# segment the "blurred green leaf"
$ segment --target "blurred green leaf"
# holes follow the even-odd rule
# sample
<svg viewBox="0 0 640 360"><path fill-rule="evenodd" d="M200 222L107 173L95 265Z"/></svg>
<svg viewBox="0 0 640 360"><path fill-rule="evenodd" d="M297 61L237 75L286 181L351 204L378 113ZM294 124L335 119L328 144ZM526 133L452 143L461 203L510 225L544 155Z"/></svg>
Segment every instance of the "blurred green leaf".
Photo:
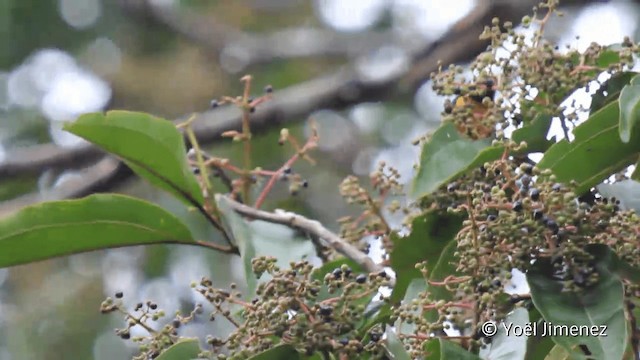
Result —
<svg viewBox="0 0 640 360"><path fill-rule="evenodd" d="M250 221L246 220L229 206L227 198L221 195L217 195L216 200L230 233L240 251L244 267L249 295L254 294L258 280L252 270L252 259L259 256L271 256L276 258L279 266L283 268L289 267L290 262L302 260L315 255L315 247L308 237L287 226L259 220Z"/></svg>
<svg viewBox="0 0 640 360"><path fill-rule="evenodd" d="M621 208L625 210L635 210L636 213L640 214L640 182L632 180L624 180L609 184L601 184L597 186L599 192L602 196L610 198L611 197L616 197L620 202Z"/></svg>
<svg viewBox="0 0 640 360"><path fill-rule="evenodd" d="M577 181L576 193L581 194L616 172L620 171L637 160L640 149L640 138L625 144L621 142L618 133L618 102L612 102L591 116L574 130L575 139L570 144L566 139L557 143L547 150L542 160L538 163L538 167L551 169L559 181L567 183Z"/></svg>
<svg viewBox="0 0 640 360"><path fill-rule="evenodd" d="M632 78L638 74L634 72L621 72L615 74L605 82L601 86L592 97L590 109L590 114L594 113L612 101L618 100L621 91L625 86L631 82Z"/></svg>
<svg viewBox="0 0 640 360"><path fill-rule="evenodd" d="M162 352L156 359L159 360L193 360L198 358L198 355L201 351L199 344L199 340L195 338L190 338L188 339L181 340L171 346Z"/></svg>
<svg viewBox="0 0 640 360"><path fill-rule="evenodd" d="M600 67L607 67L613 64L616 64L620 62L620 56L619 52L616 48L620 46L619 44L615 45L609 46L607 50L603 50L596 61L596 65Z"/></svg>
<svg viewBox="0 0 640 360"><path fill-rule="evenodd" d="M502 147L490 147L491 141L487 139L475 141L462 137L456 129L453 123L447 122L435 131L429 141L423 145L419 168L412 185L411 195L416 198L424 197L437 189L444 184L470 168L481 165L488 161L494 160L500 157L503 151Z"/></svg>
<svg viewBox="0 0 640 360"><path fill-rule="evenodd" d="M425 347L425 351L429 354L424 360L447 360L451 359L464 360L480 360L481 358L450 341L440 338L428 341Z"/></svg>
<svg viewBox="0 0 640 360"><path fill-rule="evenodd" d="M387 352L391 355L393 360L411 360L411 358L405 349L404 345L393 330L389 327L386 331L386 344Z"/></svg>
<svg viewBox="0 0 640 360"><path fill-rule="evenodd" d="M484 348L480 349L479 355L482 359L491 360L505 360L524 359L527 348L527 336L518 336L512 335L508 336L506 329L511 329L511 326L519 327L523 328L529 324L529 315L526 309L522 308L517 308L508 314L503 324L497 325L497 333L491 339L491 343Z"/></svg>
<svg viewBox="0 0 640 360"><path fill-rule="evenodd" d="M540 114L533 119L530 123L514 131L511 138L517 143L519 143L523 141L527 143L526 153L539 152L544 152L554 143L546 138L551 124L552 116Z"/></svg>
<svg viewBox="0 0 640 360"><path fill-rule="evenodd" d="M186 153L183 137L172 122L144 113L121 111L110 111L105 114L99 113L91 113L80 116L76 121L66 124L64 129L97 145L105 150L122 158L129 167L137 174L160 188L165 190L191 205L202 205L204 201L201 189L187 162Z"/></svg>
<svg viewBox="0 0 640 360"><path fill-rule="evenodd" d="M553 277L554 267L549 259L539 258L527 274L527 278L531 291L533 303L546 321L554 325L583 326L607 326L606 336L590 337L552 337L555 342L569 350L579 345L585 345L593 357L597 359L622 359L627 343L628 337L624 309L624 297L623 284L615 271L616 263L615 254L606 245L598 244L590 244L585 249L594 257L595 267L600 279L598 283L588 288L581 293L562 292L563 283Z"/></svg>
<svg viewBox="0 0 640 360"><path fill-rule="evenodd" d="M633 130L634 128L640 120L640 85L626 85L621 91L619 99L620 112L619 123L619 132L620 138L624 143L628 143L631 139Z"/></svg>
<svg viewBox="0 0 640 360"><path fill-rule="evenodd" d="M122 195L97 194L82 199L47 202L27 207L5 218L0 221L0 267L12 266L50 258L94 250L135 245L161 243L180 243L191 244L195 243L187 227L175 217L158 206L145 201Z"/></svg>
<svg viewBox="0 0 640 360"><path fill-rule="evenodd" d="M286 344L284 345L279 345L253 356L248 359L250 360L292 360L301 359L300 355L293 346Z"/></svg>
<svg viewBox="0 0 640 360"><path fill-rule="evenodd" d="M432 211L413 219L411 232L407 237L392 236L394 246L390 254L390 264L396 275L396 285L393 290L391 297L392 302L400 301L404 296L406 290L412 280L416 278L422 278L422 273L415 268L415 264L422 261L427 261L427 269L430 275L440 260L444 250L453 240L462 225L462 216L444 214Z"/></svg>
<svg viewBox="0 0 640 360"><path fill-rule="evenodd" d="M554 341L548 336L544 337L541 333L537 333L536 336L530 336L527 338L526 349L526 354L523 360L533 360L544 359L548 355L555 345ZM539 311L533 306L529 311L529 322L534 326L540 327L544 321Z"/></svg>

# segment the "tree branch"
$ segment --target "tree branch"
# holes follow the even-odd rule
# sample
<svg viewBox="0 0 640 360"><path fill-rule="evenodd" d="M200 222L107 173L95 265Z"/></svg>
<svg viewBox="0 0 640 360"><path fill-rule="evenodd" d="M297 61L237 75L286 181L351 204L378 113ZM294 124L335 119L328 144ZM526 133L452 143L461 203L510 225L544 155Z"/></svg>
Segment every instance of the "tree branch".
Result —
<svg viewBox="0 0 640 360"><path fill-rule="evenodd" d="M398 68L395 72L377 77L362 72L358 67L358 59L353 65L344 67L331 74L319 77L275 92L271 101L261 105L251 117L251 127L257 131L305 119L308 114L321 108L342 109L358 103L383 100L390 97L416 88L427 79L431 72L437 70L438 60L448 63L457 63L470 60L486 47L486 43L477 39L485 24L484 20L489 21L495 12L501 14L503 19L519 19L530 11L532 5L537 4L537 0L491 1L481 1L470 14L458 22L441 40L416 53L409 53L409 57L412 61L407 68ZM50 167L67 167L96 158L102 152L93 146L85 146L69 149L55 149L49 144L26 149L8 150L6 162L0 163L0 176L27 174L33 174ZM219 139L223 132L231 130L239 130L241 125L241 111L232 106L223 106L200 114L200 119L193 124L193 129L199 142L205 144ZM4 211L12 204L22 206L39 201L39 195L28 195L2 205ZM101 175L96 167L91 167L85 171L89 179L99 179ZM79 196L76 192L64 191L57 198L67 198ZM102 182L108 184L109 172L101 172L104 178ZM183 117L175 123L184 121ZM30 154L38 154L35 158Z"/></svg>
<svg viewBox="0 0 640 360"><path fill-rule="evenodd" d="M311 239L321 239L325 243L320 245L328 246L334 249L346 257L354 261L364 269L371 273L377 273L384 270L383 266L374 263L370 257L340 237L324 227L321 223L291 212L287 212L282 210L278 210L274 213L261 210L239 203L227 197L228 203L235 211L243 215L251 218L284 225L300 230L311 235Z"/></svg>

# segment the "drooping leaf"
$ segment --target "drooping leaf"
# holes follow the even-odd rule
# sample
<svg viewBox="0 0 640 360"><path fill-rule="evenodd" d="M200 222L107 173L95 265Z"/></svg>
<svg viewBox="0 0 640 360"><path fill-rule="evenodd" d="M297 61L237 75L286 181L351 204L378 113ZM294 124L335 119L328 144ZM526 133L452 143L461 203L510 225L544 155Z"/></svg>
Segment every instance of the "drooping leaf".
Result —
<svg viewBox="0 0 640 360"><path fill-rule="evenodd" d="M0 221L0 267L12 266L50 258L94 250L126 246L160 243L180 243L191 244L195 243L186 225L171 214L156 205L128 196L109 194L96 194L77 200L67 200L41 203L27 207L5 218Z"/></svg>
<svg viewBox="0 0 640 360"><path fill-rule="evenodd" d="M554 142L550 140L547 140L547 136L552 120L550 116L541 114L537 116L528 124L514 131L511 138L517 143L526 142L527 144L526 153L540 152L545 152Z"/></svg>
<svg viewBox="0 0 640 360"><path fill-rule="evenodd" d="M487 139L475 141L462 137L458 132L453 124L448 122L444 124L434 132L430 140L423 147L418 171L412 186L411 195L417 199L429 194L461 173L474 166L478 166L488 161L497 159L502 153L502 148L489 151L491 142Z"/></svg>
<svg viewBox="0 0 640 360"><path fill-rule="evenodd" d="M194 338L187 339L181 340L162 352L156 359L159 360L193 360L198 358L198 354L201 352L198 339Z"/></svg>
<svg viewBox="0 0 640 360"><path fill-rule="evenodd" d="M544 359L556 345L551 338L547 336L545 337L538 333L534 336L530 336L527 338L526 349L526 354L523 360L531 360ZM538 310L534 306L529 311L529 323L536 327L541 328L544 319Z"/></svg>
<svg viewBox="0 0 640 360"><path fill-rule="evenodd" d="M407 352L402 341L398 337L396 333L391 328L387 328L386 333L386 348L388 353L393 360L411 360L411 358Z"/></svg>
<svg viewBox="0 0 640 360"><path fill-rule="evenodd" d="M621 209L628 210L634 209L640 215L640 182L632 180L623 180L610 184L601 184L597 186L599 193L606 197L616 197L620 202Z"/></svg>
<svg viewBox="0 0 640 360"><path fill-rule="evenodd" d="M527 279L531 290L531 294L534 305L539 310L546 322L554 325L581 326L606 326L606 336L562 337L552 337L555 342L569 350L585 345L593 358L600 359L621 359L627 346L627 327L624 311L623 285L615 270L616 264L615 255L606 245L594 244L587 246L586 250L594 256L595 268L599 276L599 282L580 293L562 292L562 282L553 277L554 268L549 259L538 259L532 268L527 274Z"/></svg>
<svg viewBox="0 0 640 360"><path fill-rule="evenodd" d="M287 226L259 220L250 221L245 219L231 208L226 197L217 194L216 201L231 235L239 249L244 266L245 273L249 294L253 294L258 280L252 270L252 259L258 256L271 256L277 258L277 264L283 268L288 267L290 262L307 259L315 255L315 248L310 239Z"/></svg>
<svg viewBox="0 0 640 360"><path fill-rule="evenodd" d="M76 121L66 124L64 129L93 143L110 153L119 157L138 175L144 178L156 186L173 194L190 205L203 204L204 199L196 179L188 166L183 138L173 123L144 113L124 111L110 111L105 114L101 113L91 113L80 116Z"/></svg>
<svg viewBox="0 0 640 360"><path fill-rule="evenodd" d="M634 85L630 84L625 86L620 93L619 102L620 111L619 124L619 136L623 143L627 143L631 140L633 131L640 121L640 85Z"/></svg>
<svg viewBox="0 0 640 360"><path fill-rule="evenodd" d="M279 345L253 356L248 359L251 360L292 360L301 359L301 355L297 352L293 346L286 344L282 345Z"/></svg>
<svg viewBox="0 0 640 360"><path fill-rule="evenodd" d="M618 133L618 119L619 111L617 102L612 102L601 109L574 130L575 140L570 143L565 140L560 141L547 150L541 161L538 163L538 167L551 169L559 181L567 183L573 180L577 182L576 193L581 194L613 174L636 162L640 149L640 136L626 144L621 142Z"/></svg>
<svg viewBox="0 0 640 360"><path fill-rule="evenodd" d="M430 212L413 219L411 234L405 237L392 237L394 245L390 255L390 264L396 275L396 285L391 296L391 302L400 301L404 296L405 291L412 279L421 278L423 274L415 268L415 264L422 261L427 261L427 269L430 273L439 261L446 246L451 243L462 224L462 217L448 214L443 214L436 212Z"/></svg>
<svg viewBox="0 0 640 360"><path fill-rule="evenodd" d="M523 308L517 308L508 314L503 324L497 325L497 332L492 338L490 344L480 350L479 355L482 359L489 360L507 360L524 359L527 348L527 341L528 337L520 334L515 333L514 327L525 328L529 323L529 316L527 311ZM510 334L507 334L507 329L510 329Z"/></svg>
<svg viewBox="0 0 640 360"><path fill-rule="evenodd" d="M425 360L447 360L451 359L468 360L480 360L481 358L450 341L440 338L428 341L425 347L425 350L428 354Z"/></svg>
<svg viewBox="0 0 640 360"><path fill-rule="evenodd" d="M592 97L590 109L590 114L593 114L604 106L610 103L610 102L618 100L622 88L631 82L632 78L638 74L634 72L623 72L619 73L616 73L601 86Z"/></svg>

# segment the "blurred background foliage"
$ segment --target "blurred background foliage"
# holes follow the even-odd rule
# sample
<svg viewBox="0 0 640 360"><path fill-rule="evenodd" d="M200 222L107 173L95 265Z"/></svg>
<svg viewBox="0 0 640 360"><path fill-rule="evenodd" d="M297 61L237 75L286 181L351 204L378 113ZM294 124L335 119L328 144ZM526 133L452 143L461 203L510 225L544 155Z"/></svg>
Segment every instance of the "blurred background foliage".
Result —
<svg viewBox="0 0 640 360"><path fill-rule="evenodd" d="M240 77L246 73L253 74L256 95L268 83L279 89L326 73L351 60L349 56L322 56L294 59L275 59L246 68L195 44L143 12L134 13L119 0L1 0L0 11L0 160L8 149L50 142L63 146L76 146L80 140L60 131L61 123L86 112L114 109L145 111L170 119L206 109L211 98L241 93ZM239 259L178 246L156 246L95 252L0 270L0 359L124 359L134 350L114 335L112 329L121 325L122 318L101 316L97 308L104 297L123 290L128 303L153 299L169 314L179 309L187 310L200 300L189 287L190 282L209 275L221 288L233 281L242 284ZM323 221L330 228L337 229L336 218L352 213L340 198L336 185L350 172L365 178L381 159L393 164L408 181L419 151L410 140L437 126L443 100L435 97L428 82L414 94L383 103L359 104L343 111L320 109L311 115L320 127L321 144L315 168L301 162L293 169L309 180L310 189L290 198L285 184L277 187L268 206L290 209ZM344 33L370 33L390 30L407 39L424 42L433 41L475 4L472 0L456 1L456 7L445 1L397 0L318 0L314 1L292 0L154 0L157 6L174 6L199 13L201 20L222 21L229 27L261 35L288 28L312 28ZM609 45L637 31L638 7L627 1L613 1L576 8L547 31L559 43L585 48L592 40ZM46 171L39 178L1 179L0 202L34 190L45 194L72 174ZM254 163L270 169L280 165L292 149L277 146L279 129L273 128L254 138ZM139 181L132 179L115 191L135 194L165 206L184 219L190 216L183 205ZM214 334L228 330L223 322L201 322L185 328L183 335ZM239 159L240 148L229 142L220 142L207 148L217 156ZM190 225L199 238L217 237L204 222L190 218ZM299 121L291 130L302 137L309 132L307 121ZM598 30L604 22L609 31Z"/></svg>

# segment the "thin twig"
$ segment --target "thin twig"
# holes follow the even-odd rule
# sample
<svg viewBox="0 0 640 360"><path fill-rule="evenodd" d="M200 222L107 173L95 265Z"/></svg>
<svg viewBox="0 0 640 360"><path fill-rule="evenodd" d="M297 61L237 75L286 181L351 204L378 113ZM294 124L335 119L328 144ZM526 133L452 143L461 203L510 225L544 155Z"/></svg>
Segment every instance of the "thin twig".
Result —
<svg viewBox="0 0 640 360"><path fill-rule="evenodd" d="M259 210L237 202L227 197L229 205L237 212L248 217L252 218L289 226L303 231L313 235L312 239L316 238L321 239L329 246L348 258L355 262L368 272L379 272L385 269L374 262L371 258L337 235L324 227L321 223L291 212L280 211L275 213Z"/></svg>

